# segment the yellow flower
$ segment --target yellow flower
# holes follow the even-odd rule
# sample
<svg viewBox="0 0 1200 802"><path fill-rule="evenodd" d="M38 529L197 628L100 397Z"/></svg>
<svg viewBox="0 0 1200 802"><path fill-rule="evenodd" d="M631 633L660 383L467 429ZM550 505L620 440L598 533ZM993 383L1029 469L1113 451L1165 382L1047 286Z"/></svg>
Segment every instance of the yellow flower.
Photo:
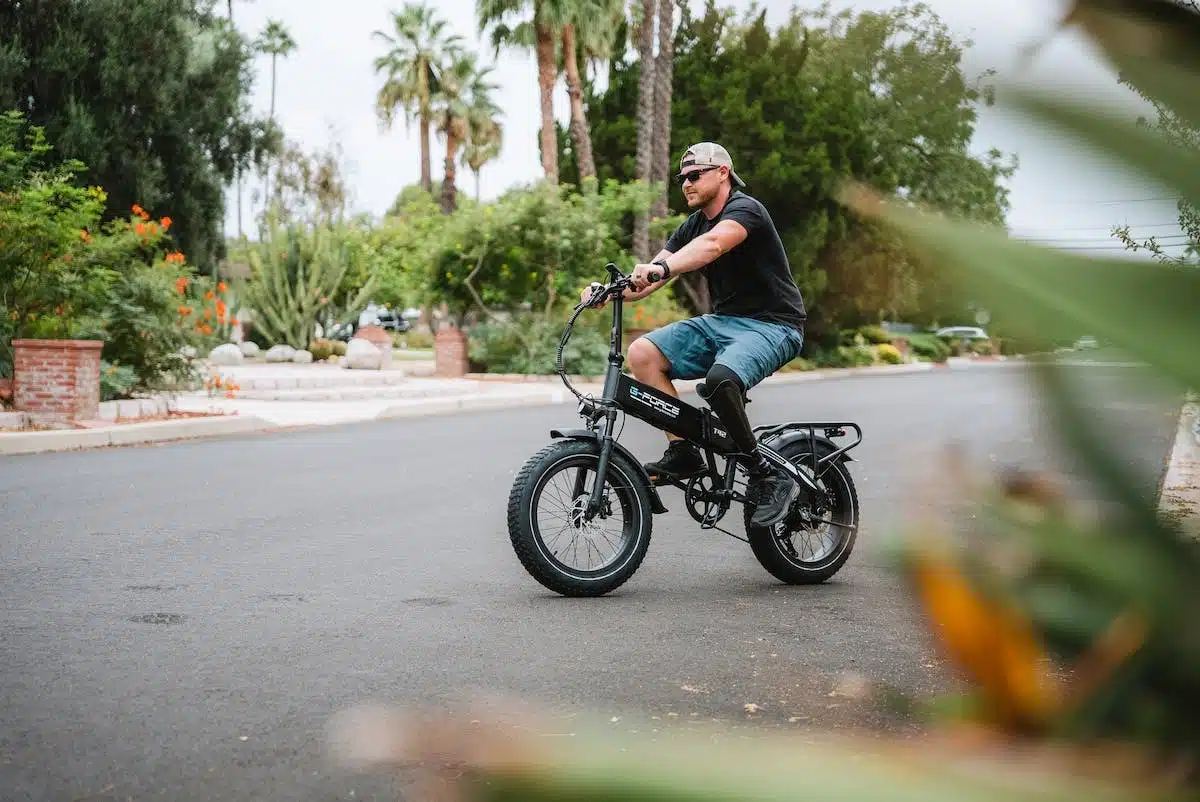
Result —
<svg viewBox="0 0 1200 802"><path fill-rule="evenodd" d="M935 634L947 655L970 679L982 697L990 721L1006 729L1023 730L1040 726L1059 705L1062 695L1053 678L1043 667L1043 652L1028 621L1000 602L981 596L947 556L925 549L911 559L909 567L920 600L934 626Z"/></svg>

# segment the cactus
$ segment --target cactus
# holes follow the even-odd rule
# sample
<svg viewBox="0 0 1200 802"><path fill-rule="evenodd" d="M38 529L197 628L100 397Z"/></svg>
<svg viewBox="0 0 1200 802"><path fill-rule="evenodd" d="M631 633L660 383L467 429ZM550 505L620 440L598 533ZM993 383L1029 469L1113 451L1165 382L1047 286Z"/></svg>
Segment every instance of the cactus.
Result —
<svg viewBox="0 0 1200 802"><path fill-rule="evenodd" d="M309 230L293 224L273 227L267 240L249 251L249 259L252 269L252 280L247 289L247 302L255 314L254 322L272 342L304 349L313 338L317 324L343 323L365 305L377 282L373 273L362 288L345 304L336 304L336 299L347 275L363 255L349 244L339 231L327 226L317 226Z"/></svg>

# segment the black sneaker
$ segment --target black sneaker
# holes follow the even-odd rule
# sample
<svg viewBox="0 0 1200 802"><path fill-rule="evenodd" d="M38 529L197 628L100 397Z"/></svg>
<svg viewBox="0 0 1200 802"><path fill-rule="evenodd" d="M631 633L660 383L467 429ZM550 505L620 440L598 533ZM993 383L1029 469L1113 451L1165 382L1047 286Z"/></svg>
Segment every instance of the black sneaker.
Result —
<svg viewBox="0 0 1200 802"><path fill-rule="evenodd" d="M751 520L754 526L773 526L785 517L792 503L799 494L801 488L791 477L779 471L773 471L769 474L751 479L748 490L748 503L755 507Z"/></svg>
<svg viewBox="0 0 1200 802"><path fill-rule="evenodd" d="M705 468L705 462L698 448L691 443L681 440L672 440L662 458L655 462L647 463L644 467L652 480L689 478L702 472Z"/></svg>

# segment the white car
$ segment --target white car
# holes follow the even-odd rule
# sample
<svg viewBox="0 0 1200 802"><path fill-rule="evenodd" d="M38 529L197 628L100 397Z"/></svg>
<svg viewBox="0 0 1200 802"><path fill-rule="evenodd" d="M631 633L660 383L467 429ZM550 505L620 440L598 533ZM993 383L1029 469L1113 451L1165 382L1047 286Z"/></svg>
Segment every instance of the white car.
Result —
<svg viewBox="0 0 1200 802"><path fill-rule="evenodd" d="M934 334L937 336L970 340L981 339L985 340L989 338L984 330L977 327L957 326L941 328Z"/></svg>

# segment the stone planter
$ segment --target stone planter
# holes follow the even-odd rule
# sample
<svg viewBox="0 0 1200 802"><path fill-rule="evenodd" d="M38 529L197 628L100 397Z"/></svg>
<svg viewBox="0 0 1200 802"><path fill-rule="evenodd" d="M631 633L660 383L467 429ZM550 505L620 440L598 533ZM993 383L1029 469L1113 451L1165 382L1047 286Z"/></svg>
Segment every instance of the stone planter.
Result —
<svg viewBox="0 0 1200 802"><path fill-rule="evenodd" d="M15 409L26 413L34 425L69 427L77 421L90 421L98 418L100 398L100 358L103 342L90 340L13 340L14 355L13 402Z"/></svg>
<svg viewBox="0 0 1200 802"><path fill-rule="evenodd" d="M435 339L435 377L444 378L461 378L469 372L468 348L466 334L460 329L447 325L441 325L438 329Z"/></svg>

